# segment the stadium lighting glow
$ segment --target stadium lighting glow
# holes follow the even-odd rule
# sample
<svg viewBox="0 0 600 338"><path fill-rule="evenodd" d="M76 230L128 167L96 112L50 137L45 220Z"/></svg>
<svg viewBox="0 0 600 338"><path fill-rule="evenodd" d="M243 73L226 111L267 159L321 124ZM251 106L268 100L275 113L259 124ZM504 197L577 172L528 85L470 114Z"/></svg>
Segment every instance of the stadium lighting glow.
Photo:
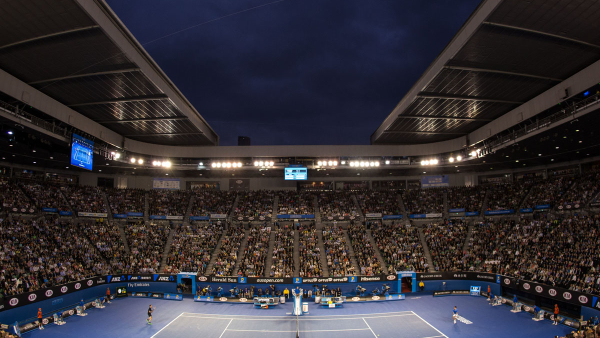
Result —
<svg viewBox="0 0 600 338"><path fill-rule="evenodd" d="M375 166L375 163L374 162L370 162L369 165L371 166Z"/></svg>
<svg viewBox="0 0 600 338"><path fill-rule="evenodd" d="M457 156L456 159L457 161L461 161L462 159L462 157L461 156Z"/></svg>
<svg viewBox="0 0 600 338"><path fill-rule="evenodd" d="M337 161L333 161L333 166L337 166L338 164L338 162Z"/></svg>
<svg viewBox="0 0 600 338"><path fill-rule="evenodd" d="M130 160L131 163L135 163L136 161L136 159L132 157Z"/></svg>
<svg viewBox="0 0 600 338"><path fill-rule="evenodd" d="M341 161L341 164L344 165L346 164L346 161Z"/></svg>
<svg viewBox="0 0 600 338"><path fill-rule="evenodd" d="M322 161L318 161L317 163L319 167L320 166L322 165Z"/></svg>
<svg viewBox="0 0 600 338"><path fill-rule="evenodd" d="M239 169L240 168L242 167L242 163L240 162L237 163Z"/></svg>
<svg viewBox="0 0 600 338"><path fill-rule="evenodd" d="M385 162L386 165L389 165L390 163L389 159L388 161L387 159Z"/></svg>
<svg viewBox="0 0 600 338"><path fill-rule="evenodd" d="M440 162L436 159L432 159L431 161L430 159L430 165L436 165Z"/></svg>
<svg viewBox="0 0 600 338"><path fill-rule="evenodd" d="M429 165L429 161L427 160L422 160L421 163L421 165L425 166Z"/></svg>
<svg viewBox="0 0 600 338"><path fill-rule="evenodd" d="M199 165L202 166L203 166L203 162L200 162Z"/></svg>
<svg viewBox="0 0 600 338"><path fill-rule="evenodd" d="M380 165L379 161L376 161L375 164L376 168L377 167Z"/></svg>
<svg viewBox="0 0 600 338"><path fill-rule="evenodd" d="M255 167L259 165L258 161L255 161L254 164Z"/></svg>
<svg viewBox="0 0 600 338"><path fill-rule="evenodd" d="M216 165L217 168L220 168L221 167L221 163L219 162L217 162Z"/></svg>
<svg viewBox="0 0 600 338"><path fill-rule="evenodd" d="M142 165L143 163L144 165L144 160L142 159L138 159L138 164Z"/></svg>
<svg viewBox="0 0 600 338"><path fill-rule="evenodd" d="M331 166L333 165L333 161L328 161L328 165Z"/></svg>
<svg viewBox="0 0 600 338"><path fill-rule="evenodd" d="M264 162L263 161L259 161L259 166L263 166Z"/></svg>
<svg viewBox="0 0 600 338"><path fill-rule="evenodd" d="M212 164L211 162L211 167L214 168L215 168L217 164L218 163L214 162Z"/></svg>
<svg viewBox="0 0 600 338"><path fill-rule="evenodd" d="M229 162L226 163L227 168L231 168L232 166L233 165Z"/></svg>
<svg viewBox="0 0 600 338"><path fill-rule="evenodd" d="M162 164L162 166L166 168L170 168L171 166L171 162L169 161L163 161Z"/></svg>
<svg viewBox="0 0 600 338"><path fill-rule="evenodd" d="M270 163L270 166L273 166L274 164L274 163L272 160Z"/></svg>
<svg viewBox="0 0 600 338"><path fill-rule="evenodd" d="M12 131L8 131L7 134L9 135L13 135L13 132Z"/></svg>
<svg viewBox="0 0 600 338"><path fill-rule="evenodd" d="M450 163L453 163L455 159L452 157L450 157L449 160Z"/></svg>

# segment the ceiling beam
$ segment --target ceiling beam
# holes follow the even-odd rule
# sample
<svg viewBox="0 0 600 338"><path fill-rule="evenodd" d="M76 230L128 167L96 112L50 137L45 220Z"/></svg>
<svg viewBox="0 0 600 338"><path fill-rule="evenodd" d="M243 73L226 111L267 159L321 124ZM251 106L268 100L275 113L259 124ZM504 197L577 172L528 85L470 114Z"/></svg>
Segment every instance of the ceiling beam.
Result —
<svg viewBox="0 0 600 338"><path fill-rule="evenodd" d="M0 46L0 50L16 46L49 38L79 32L99 28L99 25L94 25L90 26L84 27L53 33L32 38L15 42L2 46Z"/></svg>
<svg viewBox="0 0 600 338"><path fill-rule="evenodd" d="M434 93L424 92L420 92L416 97L426 98L439 99L462 100L472 101L487 102L501 103L512 104L522 104L525 102L505 100L479 97L467 96L447 94Z"/></svg>
<svg viewBox="0 0 600 338"><path fill-rule="evenodd" d="M155 100L163 100L168 99L168 96L164 94L158 94L154 95L150 95L131 97L127 97L114 99L110 99L99 101L89 102L85 102L66 105L69 107L74 107L94 105L109 104L113 103L128 102L150 101Z"/></svg>
<svg viewBox="0 0 600 338"><path fill-rule="evenodd" d="M128 137L132 138L139 137L146 137L167 136L171 136L192 135L205 135L201 132L184 132L182 133L162 133L142 134L136 134L124 135L124 137Z"/></svg>
<svg viewBox="0 0 600 338"><path fill-rule="evenodd" d="M173 116L169 117L147 118L132 119L116 120L111 120L97 121L98 123L103 124L122 124L126 123L145 122L169 121L183 120L187 120L190 119L186 116Z"/></svg>
<svg viewBox="0 0 600 338"><path fill-rule="evenodd" d="M424 116L404 115L400 115L396 118L403 119L401 118L408 119L414 119L435 120L459 120L470 121L485 122L489 122L493 119L475 118L463 117L441 116Z"/></svg>
<svg viewBox="0 0 600 338"><path fill-rule="evenodd" d="M565 79L554 78L529 74L516 72L501 71L501 70L486 69L474 67L450 66L447 65L443 67L447 69L480 72L493 73L507 75L511 75L515 76L532 78L556 82L561 82Z"/></svg>
<svg viewBox="0 0 600 338"><path fill-rule="evenodd" d="M464 135L468 134L463 132L462 133L456 132L444 132L424 131L393 131L387 130L383 132L386 134L419 134L424 135L422 134L428 135L426 134L437 135Z"/></svg>
<svg viewBox="0 0 600 338"><path fill-rule="evenodd" d="M140 71L140 68L135 67L131 64L127 64L125 65L121 65L112 70L103 71L87 73L79 74L75 74L67 76L41 80L28 83L30 85L40 84L43 83L54 82L71 79L86 77L105 75L117 74L129 72L133 72Z"/></svg>
<svg viewBox="0 0 600 338"><path fill-rule="evenodd" d="M486 21L482 22L485 25L504 28L508 29L521 31L535 34L554 38L579 44L595 48L600 50L600 46L595 44L563 36L545 32L536 30L529 29L521 27L503 24Z"/></svg>

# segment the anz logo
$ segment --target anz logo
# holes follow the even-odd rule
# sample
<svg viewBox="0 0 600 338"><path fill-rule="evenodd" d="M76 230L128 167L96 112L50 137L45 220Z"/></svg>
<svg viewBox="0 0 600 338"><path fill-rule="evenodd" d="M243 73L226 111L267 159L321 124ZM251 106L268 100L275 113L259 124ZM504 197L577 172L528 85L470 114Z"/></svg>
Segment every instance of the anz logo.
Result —
<svg viewBox="0 0 600 338"><path fill-rule="evenodd" d="M158 281L170 282L174 281L174 277L172 276L166 277L168 276L161 276L163 277L158 277Z"/></svg>

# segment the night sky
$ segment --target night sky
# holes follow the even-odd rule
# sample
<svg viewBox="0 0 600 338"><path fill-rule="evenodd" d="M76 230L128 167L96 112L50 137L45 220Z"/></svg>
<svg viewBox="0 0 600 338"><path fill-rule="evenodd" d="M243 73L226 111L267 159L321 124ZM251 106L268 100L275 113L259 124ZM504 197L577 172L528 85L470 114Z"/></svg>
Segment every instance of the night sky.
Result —
<svg viewBox="0 0 600 338"><path fill-rule="evenodd" d="M237 135L251 136L252 145L369 144L371 135L448 43L479 4L480 0L375 0L371 1L343 0L286 0L207 23L201 23L271 2L255 0L106 0L118 16L164 71L220 136L220 145L237 145Z"/></svg>

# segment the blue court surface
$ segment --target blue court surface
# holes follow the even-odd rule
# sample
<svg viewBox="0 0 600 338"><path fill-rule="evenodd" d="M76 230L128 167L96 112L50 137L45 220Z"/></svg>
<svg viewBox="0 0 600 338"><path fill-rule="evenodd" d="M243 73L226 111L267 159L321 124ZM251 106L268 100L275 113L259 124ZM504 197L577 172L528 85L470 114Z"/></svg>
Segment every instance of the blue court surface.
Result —
<svg viewBox="0 0 600 338"><path fill-rule="evenodd" d="M363 303L347 303L341 308L331 309L318 306L313 302L309 302L309 314L299 317L300 337L323 338L392 337L396 338L481 337L501 338L506 337L552 337L566 334L572 330L565 326L553 326L550 321L535 322L529 313L511 313L508 306L491 307L483 297L458 296L434 297L430 295L413 295L402 301ZM48 325L44 331L35 330L23 336L28 337L52 338L77 337L94 338L98 337L161 338L195 337L220 338L296 337L296 316L288 315L292 310L292 304L288 303L266 310L256 309L249 304L201 303L188 298L181 301L174 301L139 298L116 299L104 309L91 309L86 317L69 316L64 326ZM150 303L156 307L152 326L146 323L146 312ZM462 320L453 325L452 308L456 305Z"/></svg>

